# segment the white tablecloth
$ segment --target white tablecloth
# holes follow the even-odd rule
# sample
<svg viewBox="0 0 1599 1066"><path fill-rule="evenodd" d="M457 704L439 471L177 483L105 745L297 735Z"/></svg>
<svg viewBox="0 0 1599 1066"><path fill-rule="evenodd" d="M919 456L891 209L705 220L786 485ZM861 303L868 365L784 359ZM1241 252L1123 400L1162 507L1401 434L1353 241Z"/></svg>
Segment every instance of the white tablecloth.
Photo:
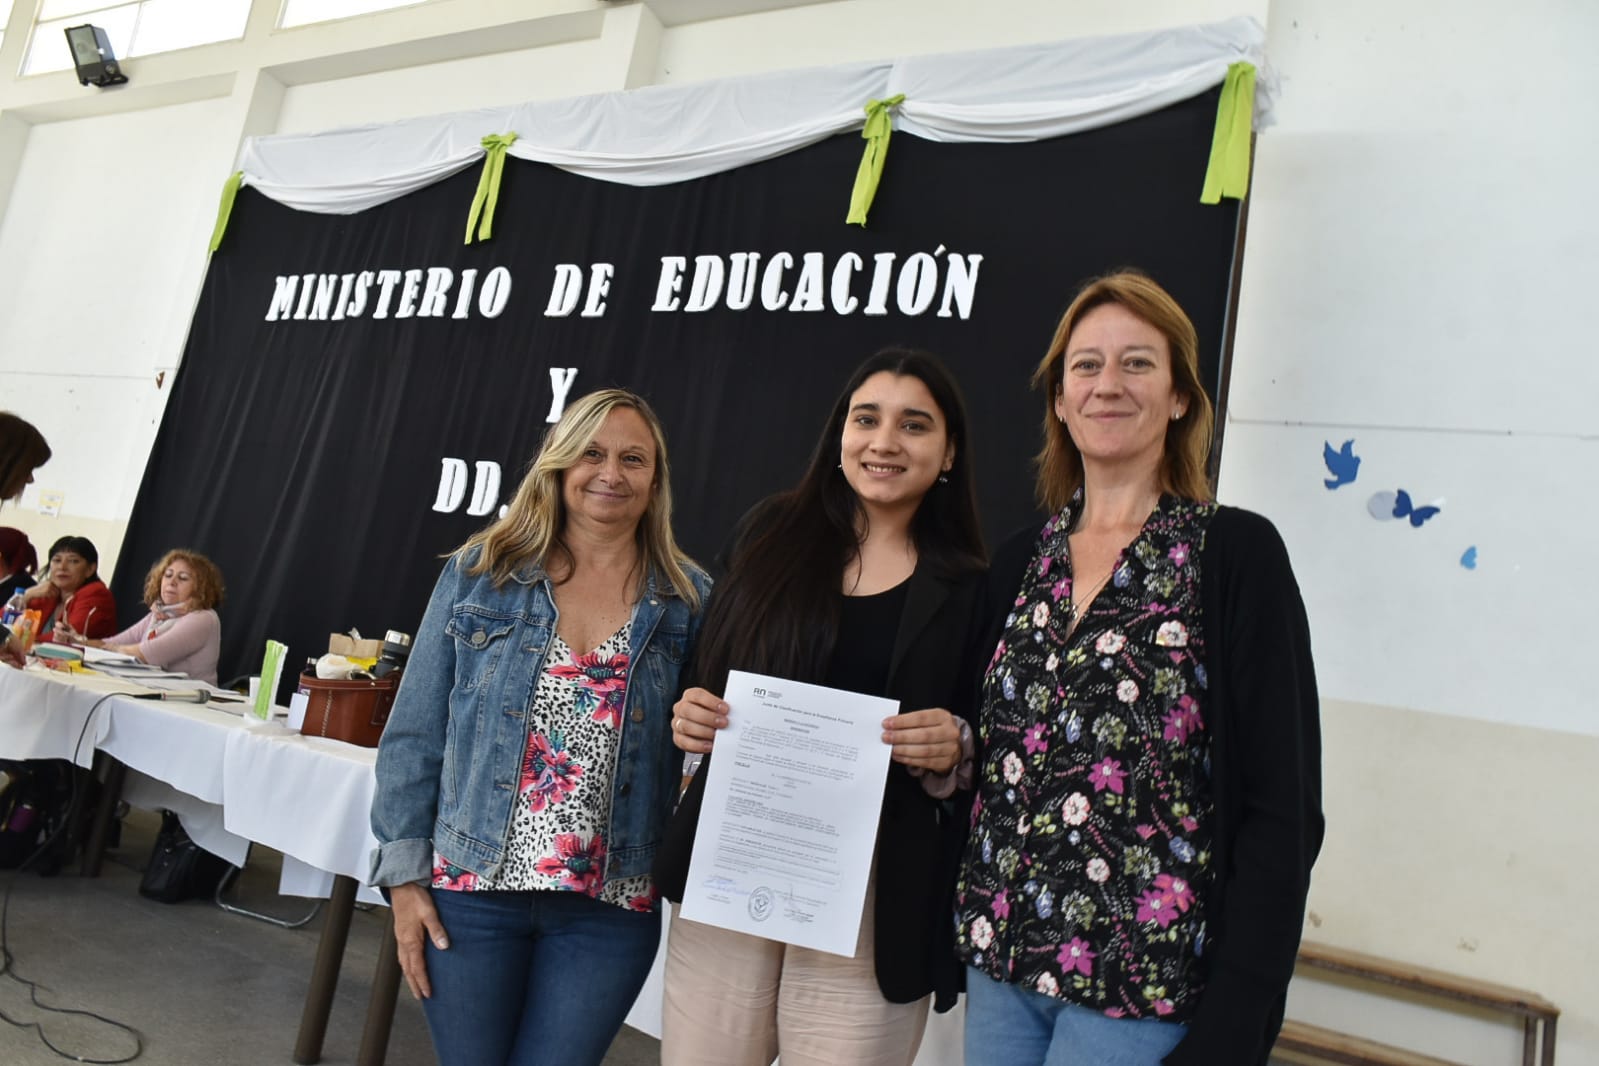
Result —
<svg viewBox="0 0 1599 1066"><path fill-rule="evenodd" d="M262 723L242 716L239 708L134 699L140 686L90 673L68 674L35 666L21 671L0 667L0 758L69 758L88 767L96 749L104 750L130 769L123 796L130 804L176 810L196 843L240 866L250 841L260 843L285 854L280 891L293 895L327 896L335 873L364 880L371 850L377 845L368 828L376 750L289 732L280 722ZM363 887L359 898L381 903L379 894Z"/></svg>

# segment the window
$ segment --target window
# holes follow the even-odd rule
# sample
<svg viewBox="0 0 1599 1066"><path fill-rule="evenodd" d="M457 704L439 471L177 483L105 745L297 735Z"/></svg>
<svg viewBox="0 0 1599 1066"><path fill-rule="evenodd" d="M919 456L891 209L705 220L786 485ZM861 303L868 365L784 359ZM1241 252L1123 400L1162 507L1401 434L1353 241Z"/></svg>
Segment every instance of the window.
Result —
<svg viewBox="0 0 1599 1066"><path fill-rule="evenodd" d="M427 0L284 0L279 25L285 28L338 19L389 9L407 6L413 6Z"/></svg>
<svg viewBox="0 0 1599 1066"><path fill-rule="evenodd" d="M63 31L69 26L91 23L105 29L118 60L242 37L249 12L251 0L42 0L22 72L24 76L73 68L72 59Z"/></svg>

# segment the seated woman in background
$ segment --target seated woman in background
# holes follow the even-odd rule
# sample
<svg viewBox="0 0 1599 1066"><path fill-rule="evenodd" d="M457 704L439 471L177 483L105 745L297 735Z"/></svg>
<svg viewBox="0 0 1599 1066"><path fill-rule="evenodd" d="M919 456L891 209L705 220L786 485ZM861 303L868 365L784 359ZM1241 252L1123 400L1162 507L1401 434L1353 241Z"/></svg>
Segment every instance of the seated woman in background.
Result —
<svg viewBox="0 0 1599 1066"><path fill-rule="evenodd" d="M96 639L79 632L64 622L58 623L54 634L57 641L88 646L129 655L166 670L178 671L209 684L216 685L221 629L217 611L225 592L221 571L206 556L188 549L174 549L166 553L147 574L143 597L152 610L130 628L105 639Z"/></svg>
<svg viewBox="0 0 1599 1066"><path fill-rule="evenodd" d="M23 592L35 585L38 562L37 553L25 532L12 527L0 527L0 571L4 576L0 581L0 597L7 597L14 592Z"/></svg>
<svg viewBox="0 0 1599 1066"><path fill-rule="evenodd" d="M65 536L58 539L50 549L48 574L46 580L25 592L27 609L41 611L43 620L38 631L40 640L49 641L58 623L65 622L70 630L86 637L105 637L117 631L115 602L110 590L97 576L98 552L91 540L81 536Z"/></svg>

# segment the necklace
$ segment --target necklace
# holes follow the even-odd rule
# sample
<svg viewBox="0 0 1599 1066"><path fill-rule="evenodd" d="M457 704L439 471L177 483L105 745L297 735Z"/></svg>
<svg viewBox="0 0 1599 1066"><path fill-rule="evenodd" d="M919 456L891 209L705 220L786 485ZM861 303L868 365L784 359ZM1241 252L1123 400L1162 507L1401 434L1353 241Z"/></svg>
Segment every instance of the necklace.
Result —
<svg viewBox="0 0 1599 1066"><path fill-rule="evenodd" d="M1108 582L1115 572L1117 566L1113 565L1110 570L1083 595L1078 595L1074 584L1068 616L1068 633L1072 632L1076 627L1082 616L1086 611L1086 606L1091 603L1098 593ZM1078 609L1080 604L1084 605L1083 610Z"/></svg>

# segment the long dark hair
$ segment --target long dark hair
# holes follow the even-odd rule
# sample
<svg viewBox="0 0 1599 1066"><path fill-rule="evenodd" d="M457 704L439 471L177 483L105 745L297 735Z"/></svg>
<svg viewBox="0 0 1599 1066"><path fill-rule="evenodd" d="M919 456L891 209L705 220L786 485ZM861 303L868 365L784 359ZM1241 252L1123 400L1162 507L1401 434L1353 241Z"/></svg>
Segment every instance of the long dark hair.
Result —
<svg viewBox="0 0 1599 1066"><path fill-rule="evenodd" d="M728 560L728 574L716 584L698 644L693 675L703 686L722 693L728 669L744 669L807 682L820 682L833 651L842 599L841 578L858 544L862 505L841 470L841 438L851 398L867 379L880 372L918 378L928 389L943 415L955 456L946 480L930 487L910 523L919 566L947 578L984 567L986 556L977 509L970 438L964 401L954 378L935 356L915 349L885 348L861 363L841 390L797 486L759 503L742 522Z"/></svg>
<svg viewBox="0 0 1599 1066"><path fill-rule="evenodd" d="M9 412L0 412L0 495L0 500L9 499L21 493L26 486L28 478L37 467L43 465L51 456L51 449L38 429L21 417Z"/></svg>

